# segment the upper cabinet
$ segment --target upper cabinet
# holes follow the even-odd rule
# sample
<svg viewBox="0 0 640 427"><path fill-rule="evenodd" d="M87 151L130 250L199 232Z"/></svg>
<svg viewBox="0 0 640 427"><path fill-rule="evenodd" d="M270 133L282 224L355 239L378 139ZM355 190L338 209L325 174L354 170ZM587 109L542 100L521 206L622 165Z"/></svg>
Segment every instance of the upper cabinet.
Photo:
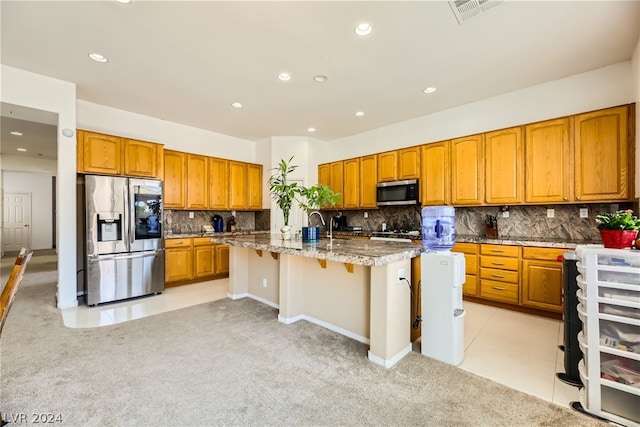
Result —
<svg viewBox="0 0 640 427"><path fill-rule="evenodd" d="M208 206L208 189L209 185L208 178L208 162L206 156L191 154L187 154L187 203L186 207L189 209L206 209Z"/></svg>
<svg viewBox="0 0 640 427"><path fill-rule="evenodd" d="M451 140L451 202L455 205L479 205L483 203L484 180L484 162L483 135L479 134Z"/></svg>
<svg viewBox="0 0 640 427"><path fill-rule="evenodd" d="M229 203L229 161L225 159L210 157L208 161L209 172L208 176L209 182L208 184L209 188L208 194L209 198L208 207L212 209L228 209Z"/></svg>
<svg viewBox="0 0 640 427"><path fill-rule="evenodd" d="M377 155L371 155L369 156L360 157L360 208L377 208Z"/></svg>
<svg viewBox="0 0 640 427"><path fill-rule="evenodd" d="M77 172L82 173L114 175L157 178L162 176L162 145L150 142L142 141L97 133L79 130L77 137Z"/></svg>
<svg viewBox="0 0 640 427"><path fill-rule="evenodd" d="M630 189L633 179L630 175L633 170L629 165L630 138L628 132L629 110L628 106L623 106L576 115L574 127L575 161L575 201L626 200L634 195Z"/></svg>
<svg viewBox="0 0 640 427"><path fill-rule="evenodd" d="M397 180L398 173L397 169L398 161L398 151L390 151L378 154L377 155L377 159L378 171L377 169L378 182L386 182L393 181Z"/></svg>
<svg viewBox="0 0 640 427"><path fill-rule="evenodd" d="M498 204L502 205L522 203L524 196L523 137L522 126L491 132L484 134L485 154L485 176L484 187L486 204Z"/></svg>
<svg viewBox="0 0 640 427"><path fill-rule="evenodd" d="M344 209L352 209L360 207L360 158L356 158L352 159L344 160L343 165L344 170L343 193L342 201Z"/></svg>
<svg viewBox="0 0 640 427"><path fill-rule="evenodd" d="M421 149L420 145L404 149L398 150L398 171L397 180L420 179L420 171Z"/></svg>
<svg viewBox="0 0 640 427"><path fill-rule="evenodd" d="M247 166L247 204L246 208L252 210L257 210L262 209L262 165L249 163Z"/></svg>
<svg viewBox="0 0 640 427"><path fill-rule="evenodd" d="M247 205L247 164L242 162L230 161L229 164L229 175L230 179L229 194L229 209L244 209Z"/></svg>
<svg viewBox="0 0 640 427"><path fill-rule="evenodd" d="M526 125L525 130L525 203L558 203L571 201L572 195L572 164L573 158L571 154L570 137L570 118L560 118Z"/></svg>
<svg viewBox="0 0 640 427"><path fill-rule="evenodd" d="M345 196L344 189L344 166L343 161L338 161L330 163L331 175L331 183L330 188L335 192L340 194L339 200L335 205L336 208L342 208L344 205Z"/></svg>
<svg viewBox="0 0 640 427"><path fill-rule="evenodd" d="M420 188L422 205L426 206L435 205L448 205L450 202L450 163L450 142L448 141L424 144L421 149L421 175Z"/></svg>
<svg viewBox="0 0 640 427"><path fill-rule="evenodd" d="M170 150L164 150L164 179L163 186L164 198L163 203L165 208L169 209L174 208L185 208L186 204L187 194L186 172L187 164L186 160L187 156L186 153Z"/></svg>

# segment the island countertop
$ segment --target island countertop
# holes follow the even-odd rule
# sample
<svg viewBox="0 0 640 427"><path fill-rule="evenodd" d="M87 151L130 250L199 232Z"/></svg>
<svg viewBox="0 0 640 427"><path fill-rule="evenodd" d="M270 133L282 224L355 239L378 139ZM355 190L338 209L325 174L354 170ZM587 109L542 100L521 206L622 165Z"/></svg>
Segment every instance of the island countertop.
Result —
<svg viewBox="0 0 640 427"><path fill-rule="evenodd" d="M300 240L282 240L279 235L271 234L252 234L254 235L211 236L212 243L219 243L233 246L318 259L368 266L379 266L402 260L410 259L419 256L423 251L422 246L409 242L397 242L351 239L334 239L331 244L329 239L323 238L317 243L304 243Z"/></svg>

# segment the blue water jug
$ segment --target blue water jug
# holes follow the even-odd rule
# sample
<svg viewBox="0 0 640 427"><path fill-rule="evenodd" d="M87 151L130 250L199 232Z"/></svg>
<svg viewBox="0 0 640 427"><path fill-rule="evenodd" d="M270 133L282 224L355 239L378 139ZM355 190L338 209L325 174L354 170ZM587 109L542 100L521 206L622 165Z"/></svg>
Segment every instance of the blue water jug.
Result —
<svg viewBox="0 0 640 427"><path fill-rule="evenodd" d="M422 242L424 247L430 250L440 251L449 250L455 245L455 208L448 206L431 206L422 208Z"/></svg>

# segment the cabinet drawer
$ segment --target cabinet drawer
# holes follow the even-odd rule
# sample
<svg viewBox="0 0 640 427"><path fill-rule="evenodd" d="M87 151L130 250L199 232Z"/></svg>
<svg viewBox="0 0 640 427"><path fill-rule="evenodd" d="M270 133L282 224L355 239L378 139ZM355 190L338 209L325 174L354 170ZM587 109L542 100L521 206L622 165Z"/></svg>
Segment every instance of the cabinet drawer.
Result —
<svg viewBox="0 0 640 427"><path fill-rule="evenodd" d="M491 255L509 257L518 257L520 253L520 246L495 245L487 244L481 244L481 255Z"/></svg>
<svg viewBox="0 0 640 427"><path fill-rule="evenodd" d="M522 258L554 261L558 261L558 257L563 255L569 249L546 248L532 247L524 247Z"/></svg>
<svg viewBox="0 0 640 427"><path fill-rule="evenodd" d="M484 268L488 268L508 270L518 271L519 260L516 258L496 257L492 256L481 256L480 266Z"/></svg>
<svg viewBox="0 0 640 427"><path fill-rule="evenodd" d="M213 245L213 244L210 237L196 237L198 238L193 238L193 244L194 246Z"/></svg>
<svg viewBox="0 0 640 427"><path fill-rule="evenodd" d="M452 249L450 250L453 252L459 252L467 254L477 254L478 252L478 244L474 243L456 243Z"/></svg>
<svg viewBox="0 0 640 427"><path fill-rule="evenodd" d="M189 238L182 238L180 239L166 239L165 242L165 248L170 248L183 247L190 246L193 239Z"/></svg>
<svg viewBox="0 0 640 427"><path fill-rule="evenodd" d="M485 279L503 282L508 282L518 284L519 280L519 273L516 271L501 270L489 268L480 268L480 275L481 279Z"/></svg>
<svg viewBox="0 0 640 427"><path fill-rule="evenodd" d="M518 285L498 282L489 280L481 280L480 287L480 296L485 298L516 304L518 304Z"/></svg>

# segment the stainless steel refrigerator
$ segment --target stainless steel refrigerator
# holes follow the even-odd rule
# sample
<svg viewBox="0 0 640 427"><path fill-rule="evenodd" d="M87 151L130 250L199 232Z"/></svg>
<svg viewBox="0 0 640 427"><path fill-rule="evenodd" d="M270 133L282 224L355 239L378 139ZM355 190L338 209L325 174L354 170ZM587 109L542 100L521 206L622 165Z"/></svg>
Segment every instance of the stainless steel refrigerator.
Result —
<svg viewBox="0 0 640 427"><path fill-rule="evenodd" d="M80 181L84 198L84 263L84 274L79 275L84 281L86 303L91 306L102 303L159 293L164 290L164 245L162 223L162 182L158 180L90 175L86 175Z"/></svg>

